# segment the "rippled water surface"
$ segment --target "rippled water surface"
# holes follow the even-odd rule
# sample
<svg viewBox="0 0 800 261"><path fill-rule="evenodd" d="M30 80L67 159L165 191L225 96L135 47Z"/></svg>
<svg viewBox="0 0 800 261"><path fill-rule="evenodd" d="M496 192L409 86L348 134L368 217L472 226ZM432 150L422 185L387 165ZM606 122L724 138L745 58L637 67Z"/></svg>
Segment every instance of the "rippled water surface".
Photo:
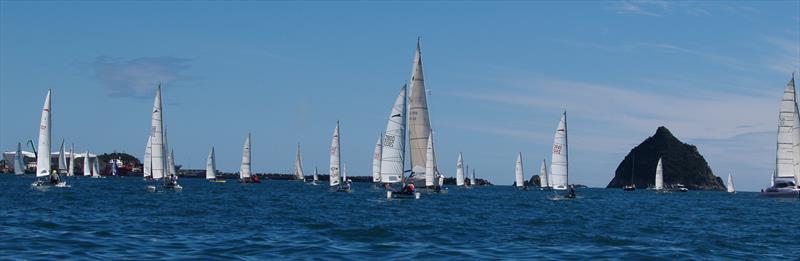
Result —
<svg viewBox="0 0 800 261"><path fill-rule="evenodd" d="M624 192L620 190L590 189L578 190L579 199L555 201L548 199L554 193L542 191L518 191L506 186L460 189L451 187L447 194L424 194L420 200L386 200L384 192L366 184L356 184L353 193L331 193L326 186L310 186L299 182L271 181L262 184L212 183L196 179L182 179L183 192L148 192L141 178L67 179L72 188L33 189L29 186L34 178L0 175L0 259L133 259L156 258L248 259L285 258L359 259L370 258L415 259L540 258L561 259L614 258L637 259L797 259L800 255L800 201L757 198L756 193L697 192L657 194L646 191Z"/></svg>

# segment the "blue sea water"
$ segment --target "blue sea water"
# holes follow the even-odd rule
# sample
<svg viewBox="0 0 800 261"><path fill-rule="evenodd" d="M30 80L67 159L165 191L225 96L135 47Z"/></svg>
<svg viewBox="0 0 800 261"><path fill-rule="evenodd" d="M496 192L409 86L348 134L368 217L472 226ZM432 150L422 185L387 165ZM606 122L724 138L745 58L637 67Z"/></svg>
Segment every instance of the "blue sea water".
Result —
<svg viewBox="0 0 800 261"><path fill-rule="evenodd" d="M0 259L94 259L107 260L130 259L412 259L635 259L658 260L687 259L769 259L798 260L800 256L800 201L758 198L756 193L693 192L666 194L657 194L647 191L624 192L620 190L579 189L579 199L554 201L549 199L553 192L539 191L518 191L507 185L465 189L450 187L447 194L424 194L420 200L386 200L384 192L366 184L356 184L352 193L329 192L328 186L312 186L292 181L268 181L262 184L212 183L198 179L181 179L182 191L148 192L142 178L66 179L72 187L41 190L30 187L32 176L0 175Z"/></svg>

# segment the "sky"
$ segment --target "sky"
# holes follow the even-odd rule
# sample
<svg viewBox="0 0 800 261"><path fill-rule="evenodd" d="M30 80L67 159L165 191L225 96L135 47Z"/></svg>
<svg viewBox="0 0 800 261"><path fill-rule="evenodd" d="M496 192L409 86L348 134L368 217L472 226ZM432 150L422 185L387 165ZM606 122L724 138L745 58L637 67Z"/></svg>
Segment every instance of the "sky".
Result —
<svg viewBox="0 0 800 261"><path fill-rule="evenodd" d="M542 158L549 162L553 136L562 110L568 111L570 181L595 187L605 187L624 156L663 124L682 141L696 145L718 177L733 173L738 189L756 191L767 186L774 166L778 107L785 85L800 66L800 1L667 1L397 2L271 2L235 1L47 2L0 1L0 150L14 150L17 143L36 139L43 97L52 88L53 143L55 148L62 137L79 151L126 152L142 158L146 144L155 86L163 83L164 118L177 163L185 168L203 168L211 146L216 148L218 167L223 171L238 171L244 139L251 132L254 171L291 173L297 144L301 145L306 170L327 169L331 136L337 120L341 121L342 157L352 175L370 175L373 143L385 128L387 118L400 86L409 81L417 36L421 38L426 85L440 172L453 177L459 151L479 176L502 186L513 183L515 154L522 152L526 178L537 172Z"/></svg>

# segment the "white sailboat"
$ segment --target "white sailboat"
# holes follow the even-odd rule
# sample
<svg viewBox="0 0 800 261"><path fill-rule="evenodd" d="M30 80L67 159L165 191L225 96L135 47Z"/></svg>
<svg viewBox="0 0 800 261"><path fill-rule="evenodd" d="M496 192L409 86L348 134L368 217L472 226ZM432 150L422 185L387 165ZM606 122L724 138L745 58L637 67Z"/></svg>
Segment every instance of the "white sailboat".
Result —
<svg viewBox="0 0 800 261"><path fill-rule="evenodd" d="M657 164L655 176L655 183L654 190L662 190L664 189L663 180L663 171L662 158L659 158L659 160Z"/></svg>
<svg viewBox="0 0 800 261"><path fill-rule="evenodd" d="M100 175L99 168L99 158L96 157L92 165L92 178L104 178Z"/></svg>
<svg viewBox="0 0 800 261"><path fill-rule="evenodd" d="M472 174L472 178L471 185L474 186L478 186L479 184L477 179L476 176L474 168L473 167Z"/></svg>
<svg viewBox="0 0 800 261"><path fill-rule="evenodd" d="M524 181L523 166L522 161L521 152L520 152L517 157L515 163L515 180L516 186L517 188L528 187L524 185Z"/></svg>
<svg viewBox="0 0 800 261"><path fill-rule="evenodd" d="M74 167L75 161L75 157L74 144L72 144L70 150L70 155L67 174L68 177L72 177L75 176L74 170L75 166Z"/></svg>
<svg viewBox="0 0 800 261"><path fill-rule="evenodd" d="M331 146L330 150L329 169L329 183L331 187L342 188L341 171L342 168L340 158L340 132L339 121L337 121L334 132L332 138Z"/></svg>
<svg viewBox="0 0 800 261"><path fill-rule="evenodd" d="M547 171L546 164L546 159L543 159L540 168L539 176L540 178L540 187L543 189L547 189L551 188L551 186L549 182L549 175Z"/></svg>
<svg viewBox="0 0 800 261"><path fill-rule="evenodd" d="M459 186L463 186L465 185L464 178L465 180L464 172L463 159L462 154L463 153L459 152L456 169L456 185Z"/></svg>
<svg viewBox="0 0 800 261"><path fill-rule="evenodd" d="M84 157L83 166L83 176L92 176L91 169L91 167L89 153L87 150Z"/></svg>
<svg viewBox="0 0 800 261"><path fill-rule="evenodd" d="M554 138L550 171L551 169L551 182L553 189L560 190L566 190L568 187L568 151L567 128L566 110L562 115L555 133Z"/></svg>
<svg viewBox="0 0 800 261"><path fill-rule="evenodd" d="M217 179L216 174L217 171L216 166L215 153L215 149L212 145L212 148L207 158L206 171L206 179L209 181L219 183L224 183L227 181Z"/></svg>
<svg viewBox="0 0 800 261"><path fill-rule="evenodd" d="M67 165L65 151L64 143L64 139L62 137L62 140L61 145L59 150L58 165L58 173L61 174L66 174L67 170Z"/></svg>
<svg viewBox="0 0 800 261"><path fill-rule="evenodd" d="M153 180L157 183L163 178L163 187L173 189L181 189L181 187L170 173L168 156L163 123L162 93L160 83L156 90L156 92L151 117L151 134L150 174ZM156 190L156 185L147 186L149 190Z"/></svg>
<svg viewBox="0 0 800 261"><path fill-rule="evenodd" d="M300 146L298 142L297 148L295 164L295 168L294 173L296 181L297 180L304 181L305 179L304 172L303 172L301 155Z"/></svg>
<svg viewBox="0 0 800 261"><path fill-rule="evenodd" d="M249 132L243 147L242 161L239 174L241 183L260 183L256 176L251 175L251 135Z"/></svg>
<svg viewBox="0 0 800 261"><path fill-rule="evenodd" d="M36 169L36 176L37 180L32 185L37 187L46 186L53 186L62 187L66 186L66 182L60 180L58 173L51 173L51 121L51 90L48 90L42 112L39 129L37 162ZM49 182L42 180L43 177L49 177Z"/></svg>
<svg viewBox="0 0 800 261"><path fill-rule="evenodd" d="M381 163L380 177L387 189L387 198L414 198L419 199L421 194L418 192L406 190L405 165L405 151L407 115L407 87L405 84L401 89L392 107L388 120L382 143ZM390 187L390 184L400 183L403 188L398 191ZM408 181L413 184L414 180Z"/></svg>
<svg viewBox="0 0 800 261"><path fill-rule="evenodd" d="M152 177L152 172L151 174L152 166L152 135L147 137L149 138L148 139L143 159L143 177L145 180L153 178Z"/></svg>
<svg viewBox="0 0 800 261"><path fill-rule="evenodd" d="M25 168L24 157L22 153L21 145L22 144L18 142L18 146L14 156L14 171L16 175L23 175L25 172Z"/></svg>
<svg viewBox="0 0 800 261"><path fill-rule="evenodd" d="M383 134L380 135L378 139L375 146L373 156L372 175L373 179L373 183L380 183L381 181L381 172L382 144L382 140Z"/></svg>
<svg viewBox="0 0 800 261"><path fill-rule="evenodd" d="M313 181L312 179L311 185L316 185L314 186L318 185L319 178L318 177L318 171L317 167L315 167L313 177Z"/></svg>
<svg viewBox="0 0 800 261"><path fill-rule="evenodd" d="M736 192L733 181L732 174L729 173L727 181L726 191L729 193L736 193Z"/></svg>
<svg viewBox="0 0 800 261"><path fill-rule="evenodd" d="M781 103L780 107L776 149L776 164L771 186L760 193L761 196L770 197L800 198L800 119L797 102L794 76L793 74L791 80L787 83Z"/></svg>

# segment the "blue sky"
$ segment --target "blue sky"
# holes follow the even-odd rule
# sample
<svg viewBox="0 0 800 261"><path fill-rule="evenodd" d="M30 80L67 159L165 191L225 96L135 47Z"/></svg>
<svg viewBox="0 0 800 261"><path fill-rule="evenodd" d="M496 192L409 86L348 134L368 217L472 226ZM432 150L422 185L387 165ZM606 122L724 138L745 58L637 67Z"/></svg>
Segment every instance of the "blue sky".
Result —
<svg viewBox="0 0 800 261"><path fill-rule="evenodd" d="M351 175L369 175L372 151L400 86L409 80L416 37L421 36L426 79L440 170L452 177L458 152L463 151L466 162L482 176L498 184L512 184L516 152L522 151L527 177L537 170L542 157L549 159L553 133L563 108L569 115L571 181L596 186L605 186L624 155L663 124L684 141L697 145L718 177L733 171L739 189L756 190L766 186L773 168L778 105L783 88L800 61L800 4L796 1L768 2L673 2L653 1L553 2L386 2L376 3L354 2L111 2L1 2L0 14L0 148L11 151L18 141L35 140L41 106L47 89L53 88L53 136L75 144L76 149L97 152L124 151L141 157L146 142L154 87L159 81L164 83L165 117L177 164L200 169L211 146L217 146L218 166L225 171L238 171L242 144L248 131L253 132L253 166L256 171L285 172L292 170L295 144L301 142L306 169L327 168L329 143L336 120L342 121L342 154Z"/></svg>

